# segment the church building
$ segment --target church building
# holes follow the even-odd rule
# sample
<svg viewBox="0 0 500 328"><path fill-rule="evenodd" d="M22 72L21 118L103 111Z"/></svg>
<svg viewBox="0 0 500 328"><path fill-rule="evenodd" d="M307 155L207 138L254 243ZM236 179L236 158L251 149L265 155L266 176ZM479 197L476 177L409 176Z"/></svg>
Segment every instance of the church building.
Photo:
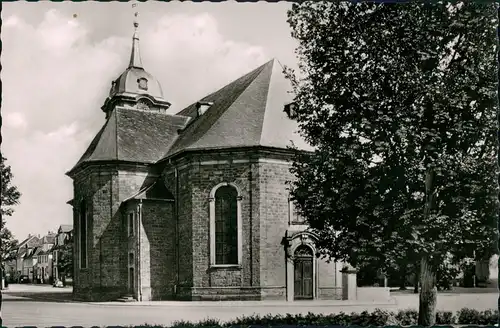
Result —
<svg viewBox="0 0 500 328"><path fill-rule="evenodd" d="M75 166L67 174L74 182L74 196L70 202L74 215L74 299L89 301L109 301L127 297L140 301L157 300L259 300L342 299L343 264L331 262L316 257L315 243L316 237L296 214L285 183L294 177L289 171L292 152L287 147L293 145L305 151L312 151L298 133L298 126L293 117L291 86L279 62L273 59L202 99L194 99L193 104L175 114L168 111L170 105L158 80L143 67L139 50L139 38L136 30L133 37L130 63L124 72L112 82L110 92L102 107L104 124Z"/></svg>

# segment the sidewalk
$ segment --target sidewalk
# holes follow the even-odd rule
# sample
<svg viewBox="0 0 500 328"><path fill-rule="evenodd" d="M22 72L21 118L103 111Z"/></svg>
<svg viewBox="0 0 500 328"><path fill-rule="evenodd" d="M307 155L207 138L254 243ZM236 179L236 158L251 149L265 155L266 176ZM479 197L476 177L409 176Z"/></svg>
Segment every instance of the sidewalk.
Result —
<svg viewBox="0 0 500 328"><path fill-rule="evenodd" d="M369 307L378 306L386 306L397 305L396 299L392 298L384 302L385 301L354 301L332 300L315 300L295 301L291 302L287 301L154 301L132 302L97 302L87 303L89 304L105 306L123 306L138 307L142 306L151 307L332 307L355 306L365 306Z"/></svg>

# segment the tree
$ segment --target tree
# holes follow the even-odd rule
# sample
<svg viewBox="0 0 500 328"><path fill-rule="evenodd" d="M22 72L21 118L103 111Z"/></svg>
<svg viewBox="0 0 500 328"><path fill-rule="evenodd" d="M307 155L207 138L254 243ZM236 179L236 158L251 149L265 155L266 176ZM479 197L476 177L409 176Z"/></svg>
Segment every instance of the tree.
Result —
<svg viewBox="0 0 500 328"><path fill-rule="evenodd" d="M63 278L63 282L65 281L65 277L69 275L74 276L72 275L73 271L73 243L71 242L66 242L58 251L58 256L57 261L58 271L60 272L60 276Z"/></svg>
<svg viewBox="0 0 500 328"><path fill-rule="evenodd" d="M293 5L287 16L294 37L300 43L296 51L299 59L300 76L290 69L285 70L295 89L296 116L302 135L316 150L312 153L296 152L291 170L296 179L290 183L290 192L296 203L298 212L306 218L310 228L320 236L317 247L321 256L349 262L352 266L375 265L386 271L397 266L398 262L408 258L420 272L421 285L428 289L421 291L419 324L432 325L435 319L432 315L437 273L444 260L453 254L458 262L464 248L475 248L478 257L492 255L496 229L497 201L496 134L497 83L496 64L496 5L473 3L408 3L402 4L305 2Z"/></svg>
<svg viewBox="0 0 500 328"><path fill-rule="evenodd" d="M4 236L9 238L9 234L4 229L5 223L4 218L7 216L11 216L13 212L12 206L19 204L19 199L21 195L16 186L12 185L11 181L13 177L10 166L6 165L6 158L0 154L0 172L1 176L0 185L1 190L0 195L0 238L0 249L3 251L5 248L4 244L7 245L10 243L10 239L4 239ZM0 291L0 313L1 311L2 297L2 293ZM0 315L0 325L1 327L2 319ZM1 276L3 277L3 270L0 270L2 272ZM2 259L2 268L3 266L3 257ZM1 141L1 133L0 135L0 143Z"/></svg>
<svg viewBox="0 0 500 328"><path fill-rule="evenodd" d="M0 158L1 184L1 195L0 193L1 201L1 206L0 211L2 219L13 214L13 210L12 206L19 204L19 199L21 195L16 186L12 185L12 181L13 175L11 171L11 167L6 164L6 158L2 156ZM4 225L4 221L2 221L2 226Z"/></svg>
<svg viewBox="0 0 500 328"><path fill-rule="evenodd" d="M10 257L12 251L18 244L18 240L14 238L13 234L11 232L8 228L5 227L0 230L0 237L2 241L0 249L1 255L1 260L4 261Z"/></svg>
<svg viewBox="0 0 500 328"><path fill-rule="evenodd" d="M18 204L21 195L16 186L12 185L13 174L12 174L10 166L6 164L6 159L4 156L0 156L0 167L1 179L0 183L1 189L0 197L1 202L0 213L0 248L2 252L2 260L6 258L4 256L6 251L13 247L15 242L12 233L5 226L5 217L12 215L14 211L12 207Z"/></svg>

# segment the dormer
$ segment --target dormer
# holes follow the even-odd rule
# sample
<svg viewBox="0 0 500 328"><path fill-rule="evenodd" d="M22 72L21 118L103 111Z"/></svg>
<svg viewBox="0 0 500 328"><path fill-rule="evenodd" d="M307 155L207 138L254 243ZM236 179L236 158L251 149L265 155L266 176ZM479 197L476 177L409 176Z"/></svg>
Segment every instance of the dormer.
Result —
<svg viewBox="0 0 500 328"><path fill-rule="evenodd" d="M213 102L197 102L196 106L197 110L197 116L199 117L203 115L213 104Z"/></svg>
<svg viewBox="0 0 500 328"><path fill-rule="evenodd" d="M284 105L284 111L290 119L294 119L293 120L297 118L297 116L296 112L297 106L295 102L292 102Z"/></svg>

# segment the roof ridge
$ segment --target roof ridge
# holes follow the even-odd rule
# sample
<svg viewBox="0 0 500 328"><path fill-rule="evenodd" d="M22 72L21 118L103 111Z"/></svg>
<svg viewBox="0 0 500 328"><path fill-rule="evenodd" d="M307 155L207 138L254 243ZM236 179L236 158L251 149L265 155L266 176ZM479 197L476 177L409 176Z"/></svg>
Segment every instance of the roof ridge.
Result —
<svg viewBox="0 0 500 328"><path fill-rule="evenodd" d="M266 121L266 115L269 116L270 111L267 107L269 106L269 95L271 94L273 85L272 86L273 81L274 80L272 79L277 77L273 77L273 73L275 64L275 61L277 61L281 68L284 69L280 62L277 59L273 58L271 62L271 66L269 72L269 84L267 89L265 106L264 113L262 119L262 124L260 125L261 131L260 130L259 144L262 145L265 137L264 134L264 128Z"/></svg>
<svg viewBox="0 0 500 328"><path fill-rule="evenodd" d="M206 95L195 102L189 105L178 112L175 115L186 116L182 114L179 114L185 111L187 112L191 107L192 106L198 102L215 95L220 92L224 89L232 85L236 82L258 71L258 70L262 71L265 66L270 62L273 60L270 60L263 64L234 79L212 92L207 95ZM261 73L259 72L260 73L255 76L257 76Z"/></svg>
<svg viewBox="0 0 500 328"><path fill-rule="evenodd" d="M274 59L271 59L264 64L259 67L259 71L250 82L244 89L234 100L228 108L228 109L243 96L248 89L257 81L266 70L266 68L270 65L270 69L269 84L267 88L267 90L264 101L264 104L267 104L269 94L270 86L272 75L272 70L274 63ZM259 144L262 137L263 125L265 117L266 108L265 107L267 106L264 106L264 112L262 116L262 120L261 124L259 124L260 131L259 132Z"/></svg>
<svg viewBox="0 0 500 328"><path fill-rule="evenodd" d="M233 105L263 71L270 61L269 61L264 64L236 79L214 92L198 100L210 99L220 93L225 89L230 90L230 88L237 88L239 80L246 83L238 93L234 95L232 101L225 106L221 106L217 102L200 117L194 118L190 122L185 128L163 158L171 156L181 151L190 145L191 145L203 137L229 108ZM194 104L192 104L178 113L184 112L186 115ZM204 132L198 135L196 134L204 127ZM227 94L222 100L228 100ZM208 126L203 126L203 123L208 123ZM186 144L182 143L187 140L190 141ZM248 82L245 78L249 78L252 77ZM214 112L214 108L219 110Z"/></svg>
<svg viewBox="0 0 500 328"><path fill-rule="evenodd" d="M110 115L97 133L91 141L84 153L79 159L77 162L66 174L68 174L73 171L90 157L98 146L102 136L108 125L111 118L111 115Z"/></svg>

